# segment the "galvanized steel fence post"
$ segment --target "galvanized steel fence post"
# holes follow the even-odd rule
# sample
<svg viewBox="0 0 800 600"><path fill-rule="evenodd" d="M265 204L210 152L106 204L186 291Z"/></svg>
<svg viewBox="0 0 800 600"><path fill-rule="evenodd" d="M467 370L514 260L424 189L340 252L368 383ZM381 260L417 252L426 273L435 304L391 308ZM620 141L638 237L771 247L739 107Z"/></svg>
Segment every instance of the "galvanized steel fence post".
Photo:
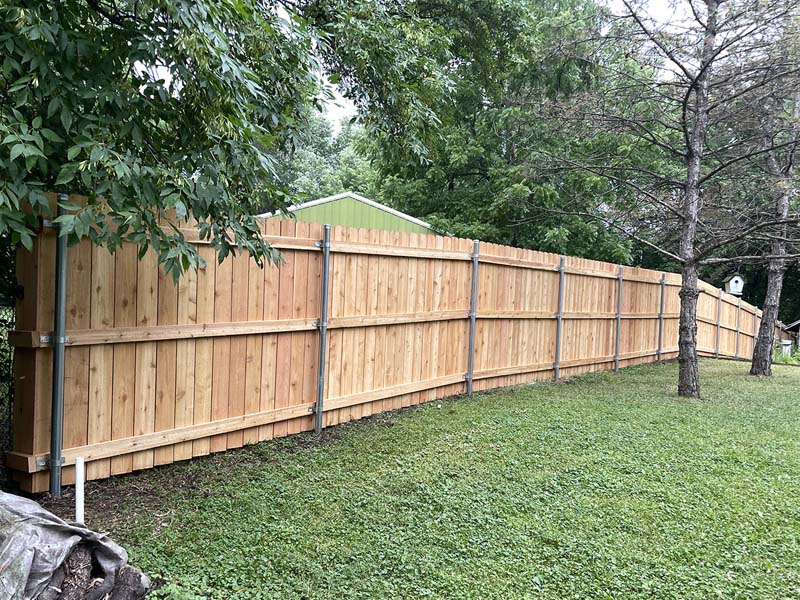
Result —
<svg viewBox="0 0 800 600"><path fill-rule="evenodd" d="M758 334L758 308L754 307L753 319L754 323L753 328L753 335L752 344L751 359L755 351L755 347Z"/></svg>
<svg viewBox="0 0 800 600"><path fill-rule="evenodd" d="M720 350L721 328L722 293L723 293L721 289L718 290L717 312L716 327L715 350L715 356L719 358Z"/></svg>
<svg viewBox="0 0 800 600"><path fill-rule="evenodd" d="M561 350L563 319L563 314L565 279L565 256L561 254L558 272L559 274L559 281L556 318L557 323L554 369L554 381L558 382L560 374Z"/></svg>
<svg viewBox="0 0 800 600"><path fill-rule="evenodd" d="M469 344L468 367L468 372L466 376L467 384L467 394L472 395L473 391L474 361L476 328L478 277L479 255L479 241L474 239L473 246L473 251L471 255L472 261L472 273L471 292L470 311L468 314L470 320L469 325Z"/></svg>
<svg viewBox="0 0 800 600"><path fill-rule="evenodd" d="M735 354L735 358L738 359L740 351L740 344L741 322L741 299L739 297L737 307L737 322L736 331Z"/></svg>
<svg viewBox="0 0 800 600"><path fill-rule="evenodd" d="M658 337L657 360L660 364L662 360L663 328L664 324L665 298L666 278L666 274L662 272L660 282L660 304L658 322Z"/></svg>
<svg viewBox="0 0 800 600"><path fill-rule="evenodd" d="M323 239L321 243L321 248L323 253L321 293L321 307L320 320L316 323L319 330L318 374L316 403L314 408L315 416L315 431L318 435L322 431L324 408L324 391L325 373L328 308L328 291L330 260L330 237L331 227L327 223L323 230Z"/></svg>
<svg viewBox="0 0 800 600"><path fill-rule="evenodd" d="M622 297L623 275L624 268L620 266L618 275L617 296L617 306L616 321L615 342L614 365L615 372L619 370L620 356L621 326L622 304Z"/></svg>
<svg viewBox="0 0 800 600"><path fill-rule="evenodd" d="M53 362L51 412L51 431L50 454L48 464L50 472L50 481L49 490L51 495L55 497L61 497L63 454L62 456L63 436L65 352L66 335L65 331L66 319L67 248L67 237L62 235L60 225L57 230L56 255L56 266L54 312L54 330L51 342L53 349ZM58 217L64 213L60 203L68 201L68 196L60 193L57 198L58 205L57 210Z"/></svg>

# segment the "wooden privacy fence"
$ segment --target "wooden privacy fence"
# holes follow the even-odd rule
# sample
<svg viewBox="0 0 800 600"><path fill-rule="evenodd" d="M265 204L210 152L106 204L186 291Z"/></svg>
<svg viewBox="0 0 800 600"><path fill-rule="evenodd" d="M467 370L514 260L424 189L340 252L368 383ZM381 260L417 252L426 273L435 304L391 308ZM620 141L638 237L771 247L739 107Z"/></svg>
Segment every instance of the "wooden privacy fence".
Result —
<svg viewBox="0 0 800 600"><path fill-rule="evenodd" d="M679 275L459 239L410 233L334 228L326 252L321 225L267 219L261 224L264 237L283 252L287 262L279 268L260 268L245 255L216 263L214 250L187 230L208 266L188 274L176 285L159 271L152 252L138 262L136 245L123 245L114 255L85 241L68 249L67 336L63 439L65 484L73 482L75 457L85 457L88 477L94 479L195 457L314 428L315 411L324 427L474 389L480 390L676 357ZM24 293L17 309L14 447L7 461L25 491L47 490L53 350L49 344L53 321L55 231L44 229L31 252L19 251L16 271ZM758 309L703 283L698 320L699 351L707 355L750 357L759 321ZM328 262L327 320L323 322L322 281ZM320 332L326 331L325 353L320 353ZM320 381L325 395L317 397Z"/></svg>

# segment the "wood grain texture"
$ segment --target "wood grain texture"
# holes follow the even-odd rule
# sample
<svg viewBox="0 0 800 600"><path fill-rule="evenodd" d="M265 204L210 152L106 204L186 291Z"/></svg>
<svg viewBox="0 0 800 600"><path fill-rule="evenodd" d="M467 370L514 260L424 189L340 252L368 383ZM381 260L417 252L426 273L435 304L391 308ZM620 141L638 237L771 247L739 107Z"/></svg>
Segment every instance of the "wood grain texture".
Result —
<svg viewBox="0 0 800 600"><path fill-rule="evenodd" d="M228 365L229 379L229 385L227 401L227 417L241 417L245 412L247 353L247 339L244 335L230 338L230 356ZM248 317L250 258L246 252L238 255L232 259L231 309L230 322L236 322L247 321ZM235 431L227 434L227 448L237 448L243 445L243 431Z"/></svg>
<svg viewBox="0 0 800 600"><path fill-rule="evenodd" d="M231 339L223 337L213 339L213 351L211 407L210 421L215 421L227 418L231 375L230 371L231 351ZM231 308L233 292L233 259L228 259L216 265L214 288L214 307L213 318L216 323L226 323L231 322ZM209 441L209 452L215 452L227 449L228 438L227 434L214 435Z"/></svg>
<svg viewBox="0 0 800 600"><path fill-rule="evenodd" d="M210 338L195 341L194 388L194 405L192 417L193 424L200 425L211 421L212 415L214 343ZM215 287L216 283L216 257L212 248L200 248L199 252L205 263L205 267L199 270L197 274L197 302L196 315L197 323L214 322ZM198 456L207 455L210 451L210 439L199 439L192 442L192 456Z"/></svg>
<svg viewBox="0 0 800 600"><path fill-rule="evenodd" d="M192 426L195 404L195 363L197 342L193 339L183 339L176 342L176 372L174 422L174 428ZM178 324L194 324L197 320L198 273L193 270L185 274L178 285L178 303L177 320ZM174 457L176 461L193 457L192 442L183 442L175 445L174 450Z"/></svg>
<svg viewBox="0 0 800 600"><path fill-rule="evenodd" d="M172 430L175 426L175 420L177 365L177 341L172 340L157 342L156 371L156 395L154 431ZM178 287L171 277L158 270L158 312L157 317L158 325L176 325L178 320ZM174 461L174 449L170 447L162 447L154 450L154 465L169 464Z"/></svg>
<svg viewBox="0 0 800 600"><path fill-rule="evenodd" d="M134 414L134 435L153 433L155 426L156 382L157 368L157 342L136 343ZM136 324L145 327L157 324L158 306L157 300L158 286L158 271L157 260L153 251L148 251L137 265L136 304ZM132 458L134 470L153 467L154 462L154 454L152 450L146 450L134 454Z"/></svg>
<svg viewBox="0 0 800 600"><path fill-rule="evenodd" d="M114 350L114 378L112 384L112 440L127 438L134 435L136 347L133 343L115 345ZM135 326L137 311L137 247L130 245L124 245L115 252L115 288L114 321L115 327ZM132 456L128 454L111 458L111 475L130 472L133 468Z"/></svg>
<svg viewBox="0 0 800 600"><path fill-rule="evenodd" d="M90 347L88 426L87 445L108 441L112 439L112 396L114 373L114 348L110 346ZM90 301L90 327L100 329L114 327L115 258L113 254L98 246L91 248L92 258ZM109 477L111 473L111 459L87 463L86 472L87 480Z"/></svg>

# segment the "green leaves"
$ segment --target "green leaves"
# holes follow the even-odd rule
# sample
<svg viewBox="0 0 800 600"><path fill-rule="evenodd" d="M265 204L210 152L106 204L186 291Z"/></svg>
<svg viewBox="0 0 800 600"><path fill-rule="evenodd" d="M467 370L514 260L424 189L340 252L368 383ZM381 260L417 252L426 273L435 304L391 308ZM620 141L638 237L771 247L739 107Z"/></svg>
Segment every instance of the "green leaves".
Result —
<svg viewBox="0 0 800 600"><path fill-rule="evenodd" d="M68 163L61 168L54 184L56 187L65 186L69 183L74 179L77 172L78 166L76 163Z"/></svg>
<svg viewBox="0 0 800 600"><path fill-rule="evenodd" d="M72 240L85 236L113 248L126 239L155 248L165 269L174 275L197 264L196 251L175 227L164 228L171 219L209 221L213 245L222 253L234 249L263 257L265 246L252 232L251 206L273 203L269 155L274 149L263 140L279 141L285 132L270 130L259 116L266 98L258 81L273 66L251 58L247 48L263 32L270 15L232 3L156 2L139 8L143 12L108 15L91 9L85 2L72 0L54 6L47 2L6 3L0 10L0 45L6 49L0 93L0 193L9 207L0 217L0 233L13 232L14 240L28 246L35 231L13 213L26 201L33 205L33 215L51 216L43 191L59 191L83 194L89 198L89 205L59 219ZM285 81L280 100L289 114L314 91L305 80ZM168 196L158 193L165 185L175 191ZM274 43L285 34L273 31ZM235 240L237 232L247 239Z"/></svg>
<svg viewBox="0 0 800 600"><path fill-rule="evenodd" d="M156 0L151 2L119 3L102 10L83 0L65 0L61 2L9 0L0 7L0 166L0 234L12 231L21 245L32 239L37 216L51 216L44 192L69 192L87 196L89 204L62 221L72 241L85 236L112 249L127 240L156 250L163 269L175 276L199 264L195 247L185 241L181 229L191 222L222 257L243 251L273 263L279 257L262 242L252 215L257 210L279 210L294 199L278 182L276 159L291 147L309 107L318 106L323 91L320 74L325 70L363 110L376 109L370 127L418 132L436 121L429 107L442 79L432 55L441 55L437 34L444 30L419 18L411 5L399 11L393 2L352 3L330 0L277 9L278 3L249 0ZM423 154L422 138L416 133L411 136L416 153ZM22 217L25 202L32 206L31 223Z"/></svg>
<svg viewBox="0 0 800 600"><path fill-rule="evenodd" d="M572 0L562 3L485 0L478 2L441 2L430 8L429 18L448 31L439 39L441 52L436 58L446 63L448 93L439 97L435 110L437 121L418 136L399 144L394 137L370 130L366 153L380 173L378 197L396 207L430 222L443 232L521 247L616 261L630 259L630 244L614 232L596 226L587 218L562 213L570 211L587 211L610 189L606 181L586 174L576 175L568 170L551 169L549 156L564 154L586 142L584 134L542 117L553 98L579 94L591 81L591 69L582 58L564 54L565 42L583 35L597 5L591 0ZM408 148L424 141L425 153L417 154ZM604 140L609 149L615 141Z"/></svg>

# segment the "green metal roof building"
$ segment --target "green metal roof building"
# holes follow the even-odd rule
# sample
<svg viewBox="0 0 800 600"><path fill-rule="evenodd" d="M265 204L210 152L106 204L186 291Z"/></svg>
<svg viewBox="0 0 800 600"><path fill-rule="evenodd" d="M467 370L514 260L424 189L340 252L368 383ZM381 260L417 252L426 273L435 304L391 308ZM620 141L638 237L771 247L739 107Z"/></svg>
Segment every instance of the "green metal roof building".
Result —
<svg viewBox="0 0 800 600"><path fill-rule="evenodd" d="M372 200L351 192L346 192L336 195L322 198L291 207L289 211L300 221L341 226L418 233L432 233L431 227L428 223ZM272 213L266 213L258 216L266 218L271 217Z"/></svg>

